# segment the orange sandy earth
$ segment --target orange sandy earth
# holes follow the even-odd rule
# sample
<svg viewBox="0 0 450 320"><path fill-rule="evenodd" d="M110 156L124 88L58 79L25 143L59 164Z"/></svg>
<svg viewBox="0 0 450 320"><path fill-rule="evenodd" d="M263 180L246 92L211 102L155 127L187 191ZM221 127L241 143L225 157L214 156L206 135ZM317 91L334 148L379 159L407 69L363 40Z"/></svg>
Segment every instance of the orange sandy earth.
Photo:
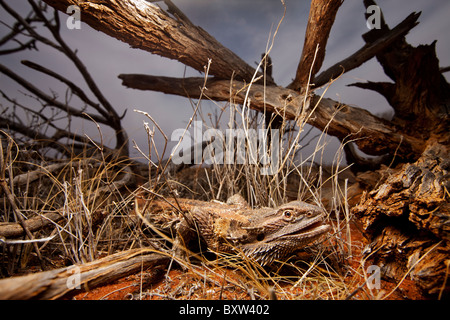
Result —
<svg viewBox="0 0 450 320"><path fill-rule="evenodd" d="M122 278L110 284L101 286L73 296L72 299L81 300L98 300L102 299L113 300L139 299L148 300L173 299L186 299L243 300L261 297L268 298L267 293L258 296L239 286L233 286L230 282L245 284L245 277L231 270L224 275L222 270L216 273L204 268L197 267L197 273L190 271L185 272L177 268L172 268L167 276L165 270L160 271L157 276L152 270L145 270L142 277L139 273ZM386 298L390 300L420 300L425 298L413 281L406 278L395 291ZM307 290L303 287L292 288L292 279L290 283L280 283L281 288L289 299L313 299L318 296L314 294L315 288L311 284ZM396 288L396 283L381 280L380 291L373 290L374 296L378 294L381 298ZM350 274L344 281L352 291L357 288L364 282L362 277ZM356 271L360 265L361 255L361 245L355 247L352 258L349 262L350 267ZM365 241L357 228L352 228L352 241L360 244ZM370 299L366 287L365 290L358 290L351 299ZM329 299L333 299L333 289L325 295ZM279 294L276 298L283 299ZM146 281L152 283L146 285Z"/></svg>

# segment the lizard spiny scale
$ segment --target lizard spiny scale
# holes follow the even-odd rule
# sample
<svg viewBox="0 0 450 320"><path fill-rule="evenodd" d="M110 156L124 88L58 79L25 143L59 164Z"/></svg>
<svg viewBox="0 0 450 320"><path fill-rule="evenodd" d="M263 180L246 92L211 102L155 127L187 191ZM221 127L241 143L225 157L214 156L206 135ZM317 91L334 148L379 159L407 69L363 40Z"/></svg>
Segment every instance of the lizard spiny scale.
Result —
<svg viewBox="0 0 450 320"><path fill-rule="evenodd" d="M187 244L197 234L207 245L213 251L219 251L227 253L240 253L264 266L271 264L275 260L281 260L288 257L294 252L308 245L328 231L331 227L324 223L326 215L322 209L316 206L299 201L294 201L275 208L264 208L253 210L242 205L211 204L193 208L181 221L177 228L178 234L174 244L175 254L180 257L184 257L183 244Z"/></svg>

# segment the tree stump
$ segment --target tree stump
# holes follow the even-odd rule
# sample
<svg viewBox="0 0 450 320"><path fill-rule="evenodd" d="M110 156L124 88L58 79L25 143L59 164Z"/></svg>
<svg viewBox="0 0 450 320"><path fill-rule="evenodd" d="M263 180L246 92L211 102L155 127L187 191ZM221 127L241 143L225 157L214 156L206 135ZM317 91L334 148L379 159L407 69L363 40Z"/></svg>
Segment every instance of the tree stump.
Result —
<svg viewBox="0 0 450 320"><path fill-rule="evenodd" d="M381 267L383 276L399 281L407 275L417 282L418 286L430 294L450 294L450 283L447 279L449 271L450 255L450 218L449 187L450 151L447 144L434 143L428 147L421 157L414 164L405 164L398 170L387 178L377 189L364 194L359 205L353 208L353 212L363 224L363 229L371 242L366 249L367 255L372 257L373 263Z"/></svg>

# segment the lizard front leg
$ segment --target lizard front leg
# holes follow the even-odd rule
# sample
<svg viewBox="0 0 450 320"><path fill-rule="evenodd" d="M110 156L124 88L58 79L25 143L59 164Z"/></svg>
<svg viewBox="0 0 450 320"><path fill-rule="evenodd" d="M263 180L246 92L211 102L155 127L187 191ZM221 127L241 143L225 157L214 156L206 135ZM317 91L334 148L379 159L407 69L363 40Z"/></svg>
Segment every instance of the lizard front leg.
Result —
<svg viewBox="0 0 450 320"><path fill-rule="evenodd" d="M191 241L197 239L199 243L205 241L208 247L213 248L217 247L217 241L214 232L214 224L210 212L201 208L194 207L191 211L187 212L180 222L177 227L177 234L173 244L174 256L184 261L189 262L189 246Z"/></svg>
<svg viewBox="0 0 450 320"><path fill-rule="evenodd" d="M191 240L195 238L195 232L192 227L184 217L183 217L176 228L177 232L175 240L174 240L172 248L174 256L178 259L189 263L188 245Z"/></svg>

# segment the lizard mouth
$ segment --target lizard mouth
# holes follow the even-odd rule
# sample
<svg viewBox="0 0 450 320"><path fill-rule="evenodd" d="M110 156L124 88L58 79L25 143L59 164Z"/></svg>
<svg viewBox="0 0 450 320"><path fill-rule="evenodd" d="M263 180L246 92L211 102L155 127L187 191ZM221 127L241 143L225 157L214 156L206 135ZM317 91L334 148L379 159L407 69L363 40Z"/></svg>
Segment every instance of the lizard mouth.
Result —
<svg viewBox="0 0 450 320"><path fill-rule="evenodd" d="M285 227L270 235L265 238L263 234L258 240L261 241L262 240L267 243L273 241L277 242L282 241L296 241L307 242L312 240L318 237L329 230L330 226L324 223L324 215L319 215L310 219L310 220L295 224L295 223Z"/></svg>
<svg viewBox="0 0 450 320"><path fill-rule="evenodd" d="M248 244L241 247L245 255L257 260L262 266L268 265L274 260L279 259L288 254L294 251L302 248L318 238L331 229L331 226L324 222L324 215L321 216L318 216L305 223L297 225L297 227L285 228L281 229L280 231L266 238L262 234L260 239L256 239L260 242L256 244Z"/></svg>
<svg viewBox="0 0 450 320"><path fill-rule="evenodd" d="M319 236L326 232L331 228L328 224L325 224L322 217L318 217L318 218L313 221L312 221L305 226L303 226L281 237L285 239L302 237L300 238L311 238Z"/></svg>

